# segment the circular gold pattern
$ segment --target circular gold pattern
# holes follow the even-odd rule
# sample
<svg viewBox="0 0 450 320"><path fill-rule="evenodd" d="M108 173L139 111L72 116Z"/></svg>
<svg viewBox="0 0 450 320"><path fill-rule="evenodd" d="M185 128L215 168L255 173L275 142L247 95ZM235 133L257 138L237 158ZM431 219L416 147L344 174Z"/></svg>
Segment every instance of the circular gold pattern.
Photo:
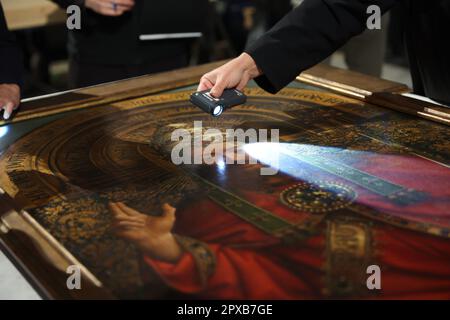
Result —
<svg viewBox="0 0 450 320"><path fill-rule="evenodd" d="M346 207L352 203L358 195L356 193L351 187L337 182L320 181L311 183L303 182L290 187L283 191L280 196L281 202L291 208L297 210L310 213L325 213L335 211Z"/></svg>

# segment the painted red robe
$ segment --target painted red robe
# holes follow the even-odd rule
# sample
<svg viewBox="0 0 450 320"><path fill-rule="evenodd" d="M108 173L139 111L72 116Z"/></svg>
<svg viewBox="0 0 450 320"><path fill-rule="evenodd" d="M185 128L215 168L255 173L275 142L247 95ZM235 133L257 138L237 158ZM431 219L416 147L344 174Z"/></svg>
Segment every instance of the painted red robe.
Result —
<svg viewBox="0 0 450 320"><path fill-rule="evenodd" d="M216 267L214 272L209 278L206 286L202 286L193 256L186 251L176 264L166 263L144 256L145 263L155 270L168 285L180 292L200 298L217 299L304 299L323 298L325 251L325 236L321 233L295 245L286 245L206 198L177 212L177 220L174 233L194 238L207 244L216 257ZM376 297L387 299L450 299L450 239L392 226L381 222L372 228L377 263L381 269L382 290ZM434 214L441 218L450 212L445 212L446 208L450 208L450 190L442 186L449 186L450 174L448 169L426 160L414 157L391 158L385 156L371 158L361 162L359 169L408 187L427 191L428 195L426 202L412 206L404 207L392 204L366 190L354 186L358 193L358 203L379 208L386 212L403 215L423 215ZM279 203L278 191L270 195L240 190L241 195L257 206L272 212L286 219L293 221L302 214Z"/></svg>

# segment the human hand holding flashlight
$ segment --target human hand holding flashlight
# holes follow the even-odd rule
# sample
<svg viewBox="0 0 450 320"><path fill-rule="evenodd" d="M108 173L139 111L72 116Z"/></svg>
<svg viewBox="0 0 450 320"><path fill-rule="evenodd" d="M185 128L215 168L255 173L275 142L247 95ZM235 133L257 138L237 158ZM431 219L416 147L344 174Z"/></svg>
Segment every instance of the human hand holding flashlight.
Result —
<svg viewBox="0 0 450 320"><path fill-rule="evenodd" d="M224 89L235 88L240 91L242 91L250 80L257 77L262 74L252 57L246 53L242 53L240 56L232 60L226 64L204 75L201 79L197 91L210 90L210 94L214 97L218 98L222 96Z"/></svg>
<svg viewBox="0 0 450 320"><path fill-rule="evenodd" d="M190 98L190 102L192 103L207 113L215 117L219 116L227 109L229 109L235 106L244 104L247 100L246 95L242 92L236 89L225 89L222 94L219 98L213 97L210 92L210 90L206 90L193 93Z"/></svg>

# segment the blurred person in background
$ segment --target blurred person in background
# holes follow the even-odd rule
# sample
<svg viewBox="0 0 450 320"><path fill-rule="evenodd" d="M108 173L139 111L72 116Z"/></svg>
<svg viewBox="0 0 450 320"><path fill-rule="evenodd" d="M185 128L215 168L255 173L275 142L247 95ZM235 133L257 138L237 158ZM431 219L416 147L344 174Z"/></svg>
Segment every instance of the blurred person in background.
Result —
<svg viewBox="0 0 450 320"><path fill-rule="evenodd" d="M248 43L252 42L258 38L266 31L270 28L292 9L291 0L222 0L224 8L222 15L223 22L228 33L233 49L239 52L243 51Z"/></svg>
<svg viewBox="0 0 450 320"><path fill-rule="evenodd" d="M256 8L254 0L223 0L222 19L232 47L234 51L239 52L244 50L250 30L253 26L253 18Z"/></svg>
<svg viewBox="0 0 450 320"><path fill-rule="evenodd" d="M81 30L70 30L68 43L69 59L69 83L72 88L82 87L158 72L180 68L188 65L192 38L164 38L165 34L185 33L193 31L201 31L205 19L208 0L166 0L162 1L152 0L51 0L58 4L64 9L73 4L81 7ZM159 36L148 40L140 39L141 35Z"/></svg>
<svg viewBox="0 0 450 320"><path fill-rule="evenodd" d="M20 97L23 73L22 58L21 52L17 46L13 34L8 30L2 6L0 2L0 112L3 111L3 119L9 119L14 109L17 109L20 103Z"/></svg>
<svg viewBox="0 0 450 320"><path fill-rule="evenodd" d="M253 18L253 22L252 29L248 36L247 45L248 46L262 36L265 32L271 28L288 13L290 12L295 4L292 0L253 0L256 6Z"/></svg>

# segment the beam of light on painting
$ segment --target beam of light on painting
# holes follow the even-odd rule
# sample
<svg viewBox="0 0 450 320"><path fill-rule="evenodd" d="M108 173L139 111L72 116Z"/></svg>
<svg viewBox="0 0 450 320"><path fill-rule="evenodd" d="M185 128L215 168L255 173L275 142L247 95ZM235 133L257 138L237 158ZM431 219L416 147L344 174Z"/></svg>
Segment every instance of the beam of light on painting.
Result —
<svg viewBox="0 0 450 320"><path fill-rule="evenodd" d="M9 129L8 126L1 126L0 129L0 139L5 136L8 132Z"/></svg>
<svg viewBox="0 0 450 320"><path fill-rule="evenodd" d="M303 180L313 184L321 180L327 180L334 177L346 180L361 187L370 192L385 197L395 199L397 203L411 203L412 198L418 201L423 197L419 192L415 192L407 186L400 185L394 182L397 169L402 168L407 165L406 158L398 155L390 155L376 153L367 151L351 150L343 148L316 146L290 143L266 144L251 144L245 147L246 152L251 156L257 158L258 161L267 165L273 166L277 164L269 161L275 151L278 155L278 165L277 169L283 173L295 178ZM389 176L380 177L364 170L359 168L368 163L374 163L384 168L391 167Z"/></svg>
<svg viewBox="0 0 450 320"><path fill-rule="evenodd" d="M295 178L310 182L317 181L316 171L312 167L312 162L327 159L338 159L344 162L351 161L356 161L362 157L370 156L370 152L350 150L342 148L320 146L292 143L274 143L266 142L262 143L254 143L243 146L244 151L251 157L255 159L262 164L269 166L283 173Z"/></svg>
<svg viewBox="0 0 450 320"><path fill-rule="evenodd" d="M296 161L285 154L285 143L280 143L262 142L260 143L255 143L247 144L242 147L245 152L252 158L257 160L258 162L275 170L299 179L305 179L304 175L300 174L302 168L300 167L303 163Z"/></svg>

